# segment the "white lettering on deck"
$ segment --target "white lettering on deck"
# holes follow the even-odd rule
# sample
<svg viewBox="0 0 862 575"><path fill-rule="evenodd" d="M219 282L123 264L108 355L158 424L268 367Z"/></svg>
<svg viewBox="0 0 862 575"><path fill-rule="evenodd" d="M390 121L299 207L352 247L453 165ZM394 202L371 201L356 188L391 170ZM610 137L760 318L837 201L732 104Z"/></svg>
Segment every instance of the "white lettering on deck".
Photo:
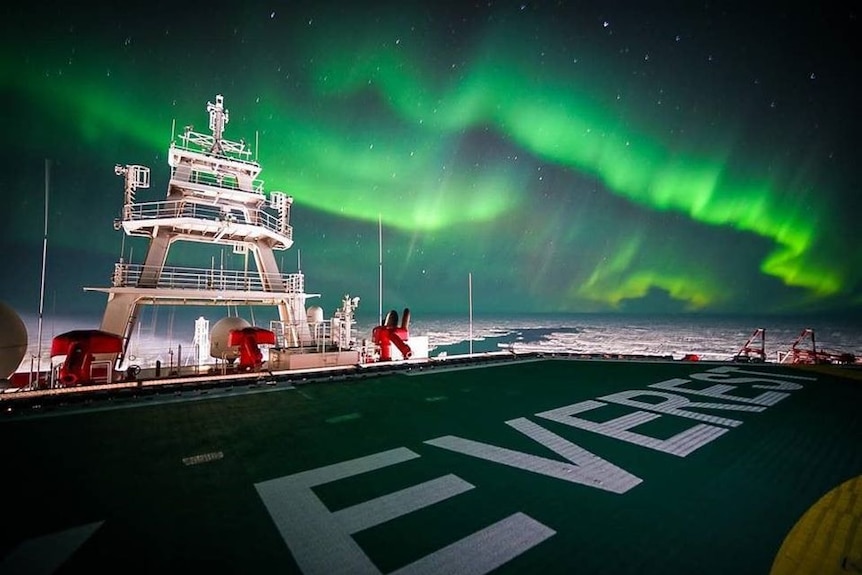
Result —
<svg viewBox="0 0 862 575"><path fill-rule="evenodd" d="M772 374L729 366L722 366L689 375L690 379L675 378L649 385L650 390L626 390L535 414L538 417L683 458L743 423L738 419L693 411L704 410L758 413L791 395L787 392L803 389L800 381L817 381L814 377ZM475 487L453 473L333 512L311 491L314 487L405 462L421 456L403 447L255 484L257 491L303 573L377 574L381 573L352 537L356 533L469 491ZM643 481L638 477L522 416L504 423L566 460L562 461L450 435L427 440L425 444L534 473L623 495ZM553 530L520 511L394 571L399 575L439 573L481 575L499 567L555 534ZM701 422L667 439L658 439L631 429L667 415ZM633 408L637 411L601 422L574 416L614 405ZM751 397L736 394L742 384L764 392ZM733 403L696 402L678 393L728 401Z"/></svg>
<svg viewBox="0 0 862 575"><path fill-rule="evenodd" d="M762 373L737 368L730 366L724 366L711 369L707 373L697 374L691 374L692 379L712 382L719 381L736 385L760 383L759 385L752 385L752 387L760 389L768 389L790 391L800 390L803 386L801 384L784 380L783 378L788 378L802 380L813 381L817 378L802 376L782 375L781 379ZM755 375L759 376L754 378L729 378L725 376L733 373L737 373Z"/></svg>
<svg viewBox="0 0 862 575"><path fill-rule="evenodd" d="M350 535L456 496L475 487L471 484L451 474L333 512L329 510L313 491L314 487L415 459L420 455L403 447L255 484L256 489L281 535L304 574L381 574L379 570ZM396 571L399 575L445 573L482 575L491 571L553 535L554 531L523 513L516 513Z"/></svg>
<svg viewBox="0 0 862 575"><path fill-rule="evenodd" d="M704 373L693 373L689 377L694 380L717 384L703 389L693 389L682 386L691 383L690 380L677 378L649 385L648 387L740 402L752 403L769 407L791 395L785 391L795 391L803 388L799 383L785 380L790 379L805 381L817 381L814 377L781 374L775 376L761 372L743 369L733 366L720 366L711 369ZM745 397L727 393L735 390L737 385L752 384L751 388L771 390L753 397ZM730 374L741 374L758 376L753 378L749 377L733 378Z"/></svg>
<svg viewBox="0 0 862 575"><path fill-rule="evenodd" d="M692 383L690 380L676 378L649 385L652 388L662 389L726 400L741 402L752 403L765 406L772 406L790 395L789 394L780 392L771 391L765 392L752 398L743 397L730 394L729 391L734 391L737 387L731 385L719 384L703 389L691 389L682 386ZM694 376L712 375L710 374L692 374L693 378L700 379L700 377L695 378Z"/></svg>
<svg viewBox="0 0 862 575"><path fill-rule="evenodd" d="M427 444L528 471L567 481L621 494L641 483L641 479L579 446L524 418L518 418L505 423L572 463L567 463L451 435L425 441Z"/></svg>
<svg viewBox="0 0 862 575"><path fill-rule="evenodd" d="M609 404L598 401L589 400L575 404L535 414L537 416L570 426L586 430L641 446L681 457L685 456L716 439L728 431L728 429L706 424L698 424L667 439L659 439L628 430L637 426L661 417L659 414L645 411L638 411L601 423L579 418L574 415L598 409Z"/></svg>
<svg viewBox="0 0 862 575"><path fill-rule="evenodd" d="M597 399L631 407L640 408L665 414L731 427L735 427L743 423L739 420L689 411L687 410L693 408L756 412L762 412L766 407L723 403L696 403L683 396L667 393L644 390L629 390L600 397ZM636 397L656 397L664 400L659 403L635 400Z"/></svg>

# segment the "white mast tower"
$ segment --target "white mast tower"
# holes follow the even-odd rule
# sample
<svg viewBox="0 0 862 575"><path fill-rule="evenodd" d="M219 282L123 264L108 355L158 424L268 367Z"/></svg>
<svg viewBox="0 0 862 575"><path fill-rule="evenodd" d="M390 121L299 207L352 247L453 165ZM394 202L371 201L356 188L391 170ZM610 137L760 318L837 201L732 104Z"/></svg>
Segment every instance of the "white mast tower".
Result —
<svg viewBox="0 0 862 575"><path fill-rule="evenodd" d="M271 192L268 201L258 176L262 167L250 158L251 152L243 142L233 142L222 138L229 117L222 96L217 95L214 103L208 103L210 134L197 133L189 126L169 148L170 179L165 201L135 203L135 190L149 187L149 168L138 165L115 166L115 173L125 178L125 199L121 219L114 224L127 235L148 238L149 244L143 265L126 262L121 258L115 266L111 288L84 288L108 293L108 300L101 324L101 330L123 337L123 352L115 359L117 368L123 362L142 304L186 305L268 305L277 307L280 320L279 343L285 347L306 345L312 341L305 308L306 299L319 294L305 294L303 273L281 274L273 250L287 250L294 243L289 219L292 197L280 192ZM170 247L177 241L230 245L237 254L253 253L256 269L231 271L215 268L171 267L165 265Z"/></svg>

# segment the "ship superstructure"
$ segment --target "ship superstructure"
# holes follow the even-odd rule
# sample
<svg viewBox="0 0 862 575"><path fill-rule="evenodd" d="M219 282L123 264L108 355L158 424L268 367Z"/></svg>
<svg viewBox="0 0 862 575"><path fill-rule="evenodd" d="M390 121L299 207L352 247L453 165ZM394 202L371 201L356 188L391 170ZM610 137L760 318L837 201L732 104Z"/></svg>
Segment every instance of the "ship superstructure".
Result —
<svg viewBox="0 0 862 575"><path fill-rule="evenodd" d="M114 226L130 236L147 238L149 244L142 264L125 261L123 257L116 263L110 288L84 288L108 293L108 300L101 323L100 331L120 336L123 350L113 359L116 366L122 365L143 305L276 306L279 320L270 327L275 332L276 352L271 355L275 363L287 361L288 352L327 351L345 352L350 345L353 313L359 299L347 296L331 322L324 322L319 308L306 309L307 300L318 295L305 293L303 273L281 273L274 252L289 249L293 243L290 221L291 196L277 191L266 193L260 176L261 166L251 158L252 153L247 144L224 139L224 130L230 118L222 95L207 104L210 134L196 132L188 126L168 148L170 175L165 200L137 202L137 191L150 186L150 169L140 165L115 166L115 172L125 179L125 193L122 214ZM214 262L206 268L167 266L169 250L181 241L229 246L234 253L251 256L255 269L227 270ZM353 351L342 357L327 358L324 363L357 363L359 351Z"/></svg>

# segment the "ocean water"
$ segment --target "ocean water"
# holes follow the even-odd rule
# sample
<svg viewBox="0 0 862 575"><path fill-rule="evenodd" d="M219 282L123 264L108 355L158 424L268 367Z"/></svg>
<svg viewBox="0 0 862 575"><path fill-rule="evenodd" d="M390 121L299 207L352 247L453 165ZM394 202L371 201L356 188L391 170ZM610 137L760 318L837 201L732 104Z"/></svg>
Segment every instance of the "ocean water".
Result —
<svg viewBox="0 0 862 575"><path fill-rule="evenodd" d="M442 354L451 355L505 350L594 354L648 355L680 359L688 354L694 354L705 360L730 360L759 327L765 330L765 348L768 361L779 361L806 328L813 330L818 351L849 353L862 359L862 325L849 319L837 318L824 319L775 317L742 317L685 315L627 316L604 314L565 314L561 315L518 315L474 317L424 317L412 315L409 326L410 334L428 336L432 357ZM129 361L143 366L154 365L157 360L163 365L191 364L195 352L193 317L180 320L165 315L160 322L150 321L144 316L130 346ZM29 338L28 351L17 371L29 371L40 348L44 367L48 366L52 336L76 329L97 329L99 318L43 318L41 347L38 341L38 318L24 316ZM353 329L356 341L369 338L377 320L360 318ZM224 310L207 317L211 326L224 315ZM808 335L799 344L800 349L811 349L811 339Z"/></svg>
<svg viewBox="0 0 862 575"><path fill-rule="evenodd" d="M411 332L428 335L435 352L459 353L482 352L504 349L523 351L668 356L679 359L691 353L708 360L730 360L760 327L765 331L765 349L768 360L776 361L781 354L787 353L805 329L813 329L817 349L837 353L849 353L862 358L862 325L842 319L821 320L813 321L809 319L701 316L690 315L628 316L605 314L569 314L563 315L506 316L474 318L471 324L468 318L435 318L411 320ZM799 344L800 349L811 349L811 337L806 335ZM754 346L759 347L759 338Z"/></svg>

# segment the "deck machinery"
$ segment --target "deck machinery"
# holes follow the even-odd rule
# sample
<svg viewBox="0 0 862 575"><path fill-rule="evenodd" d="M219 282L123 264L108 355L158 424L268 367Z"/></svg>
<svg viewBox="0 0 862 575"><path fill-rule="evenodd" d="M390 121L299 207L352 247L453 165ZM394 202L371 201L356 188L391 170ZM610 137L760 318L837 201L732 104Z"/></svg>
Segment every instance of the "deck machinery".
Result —
<svg viewBox="0 0 862 575"><path fill-rule="evenodd" d="M806 328L799 335L793 343L789 351L780 359L780 363L801 364L852 364L857 362L857 358L852 353L836 353L826 350L817 348L814 329ZM810 348L803 347L805 343L810 340Z"/></svg>

